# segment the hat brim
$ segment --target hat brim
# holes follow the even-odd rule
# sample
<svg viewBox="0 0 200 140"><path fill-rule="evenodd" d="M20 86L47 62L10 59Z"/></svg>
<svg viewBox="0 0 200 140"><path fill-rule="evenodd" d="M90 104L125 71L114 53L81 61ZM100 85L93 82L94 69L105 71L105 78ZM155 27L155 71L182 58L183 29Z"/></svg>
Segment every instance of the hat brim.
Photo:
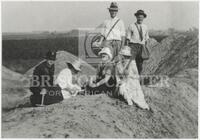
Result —
<svg viewBox="0 0 200 140"><path fill-rule="evenodd" d="M45 57L46 60L50 60L55 61L57 59L53 57Z"/></svg>
<svg viewBox="0 0 200 140"><path fill-rule="evenodd" d="M131 54L119 53L121 55L131 57Z"/></svg>
<svg viewBox="0 0 200 140"><path fill-rule="evenodd" d="M120 9L116 8L108 8L109 11L118 11Z"/></svg>
<svg viewBox="0 0 200 140"><path fill-rule="evenodd" d="M81 71L81 69L77 67L75 67L72 63L66 62L67 65L71 65L76 71Z"/></svg>
<svg viewBox="0 0 200 140"><path fill-rule="evenodd" d="M134 14L137 18L137 16L142 15L143 15L145 19L147 16L145 13L136 13Z"/></svg>
<svg viewBox="0 0 200 140"><path fill-rule="evenodd" d="M112 54L102 51L101 51L97 54L100 56L104 55L102 54L108 55L111 60L112 58Z"/></svg>

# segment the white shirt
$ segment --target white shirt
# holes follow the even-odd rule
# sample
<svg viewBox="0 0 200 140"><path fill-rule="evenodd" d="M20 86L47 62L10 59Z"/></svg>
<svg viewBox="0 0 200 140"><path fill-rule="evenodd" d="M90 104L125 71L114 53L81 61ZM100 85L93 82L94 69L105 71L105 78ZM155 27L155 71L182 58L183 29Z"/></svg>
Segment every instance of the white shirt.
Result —
<svg viewBox="0 0 200 140"><path fill-rule="evenodd" d="M76 84L73 84L72 82L72 78L73 78L71 70L68 68L66 68L64 69L59 73L57 78L55 82L55 84L57 84L61 87L64 98L66 97L64 96L68 96L70 95L66 95L64 94L69 94L69 93L65 91L69 91L74 88L77 88L77 91L82 89L81 88L81 87Z"/></svg>
<svg viewBox="0 0 200 140"><path fill-rule="evenodd" d="M112 30L108 36L106 40L122 40L121 37L124 36L125 36L125 27L123 21L122 22L121 18ZM116 18L111 18L107 20L104 21L102 25L102 28L101 33L105 38L112 27L119 18L115 17Z"/></svg>
<svg viewBox="0 0 200 140"><path fill-rule="evenodd" d="M149 38L148 30L146 25L142 24L138 24L136 23L137 24L139 29L142 28L142 36L143 40L141 41L139 33L137 28L135 24L135 23L133 23L129 25L127 32L127 39L129 39L131 43L137 43L142 44L144 45L145 43Z"/></svg>

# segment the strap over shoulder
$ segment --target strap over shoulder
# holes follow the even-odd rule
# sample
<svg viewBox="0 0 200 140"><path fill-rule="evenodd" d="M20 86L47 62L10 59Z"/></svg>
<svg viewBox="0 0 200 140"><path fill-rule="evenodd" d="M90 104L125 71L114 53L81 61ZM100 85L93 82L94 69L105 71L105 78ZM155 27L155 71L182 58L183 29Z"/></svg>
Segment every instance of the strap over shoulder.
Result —
<svg viewBox="0 0 200 140"><path fill-rule="evenodd" d="M116 25L120 20L121 19L118 19L111 28L105 38L106 40L107 38L108 37L110 33Z"/></svg>

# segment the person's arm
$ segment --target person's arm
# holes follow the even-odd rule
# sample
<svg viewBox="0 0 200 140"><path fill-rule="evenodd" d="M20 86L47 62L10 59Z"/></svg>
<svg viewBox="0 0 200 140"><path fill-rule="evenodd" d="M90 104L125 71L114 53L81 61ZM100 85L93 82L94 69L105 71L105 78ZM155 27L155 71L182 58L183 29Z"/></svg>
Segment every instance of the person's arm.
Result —
<svg viewBox="0 0 200 140"><path fill-rule="evenodd" d="M101 37L99 42L102 42L104 39L106 35L106 22L105 20L102 24L101 28L101 32L99 33L101 33Z"/></svg>
<svg viewBox="0 0 200 140"><path fill-rule="evenodd" d="M129 25L126 36L126 40L125 44L128 45L129 45L132 34L132 30L131 25Z"/></svg>
<svg viewBox="0 0 200 140"><path fill-rule="evenodd" d="M147 26L146 28L145 41L146 46L147 44L147 42L149 38L149 34Z"/></svg>
<svg viewBox="0 0 200 140"><path fill-rule="evenodd" d="M104 79L100 80L97 84L96 82L96 86L99 86L105 83L107 83L111 76L111 75L106 74Z"/></svg>
<svg viewBox="0 0 200 140"><path fill-rule="evenodd" d="M72 83L72 75L70 71L68 70L64 70L60 72L56 80L56 83L62 88L60 89L68 90L69 91L73 89L74 87Z"/></svg>
<svg viewBox="0 0 200 140"><path fill-rule="evenodd" d="M111 69L107 69L106 71L105 78L96 83L96 86L99 86L103 84L108 82L108 81L111 77Z"/></svg>
<svg viewBox="0 0 200 140"><path fill-rule="evenodd" d="M121 48L123 48L125 44L125 37L126 35L125 26L122 20L121 23L121 32L120 30L121 34L121 39L122 43L121 44Z"/></svg>
<svg viewBox="0 0 200 140"><path fill-rule="evenodd" d="M128 39L126 39L126 43L124 43L128 46L130 42L130 40Z"/></svg>
<svg viewBox="0 0 200 140"><path fill-rule="evenodd" d="M125 36L120 37L122 38L122 41L121 48L124 48L125 44Z"/></svg>

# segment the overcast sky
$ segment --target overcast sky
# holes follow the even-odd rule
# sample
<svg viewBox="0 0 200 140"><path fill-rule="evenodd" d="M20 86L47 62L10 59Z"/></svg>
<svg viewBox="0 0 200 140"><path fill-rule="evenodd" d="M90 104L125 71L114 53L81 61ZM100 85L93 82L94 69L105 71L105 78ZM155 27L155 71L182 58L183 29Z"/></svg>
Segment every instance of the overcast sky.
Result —
<svg viewBox="0 0 200 140"><path fill-rule="evenodd" d="M102 23L105 19L109 18L109 14L107 8L110 4L110 2L81 2L75 1L77 2L2 2L2 32L18 32L41 31L47 30L50 31L65 31L70 30L76 28L88 28L95 27ZM191 27L198 27L198 2L129 2L122 2L122 1L118 3L120 9L118 15L118 17L124 21L126 28L130 23L135 21L134 13L139 9L143 9L147 14L147 18L144 23L147 24L150 29L166 29L172 27L178 29L182 29L186 30Z"/></svg>

